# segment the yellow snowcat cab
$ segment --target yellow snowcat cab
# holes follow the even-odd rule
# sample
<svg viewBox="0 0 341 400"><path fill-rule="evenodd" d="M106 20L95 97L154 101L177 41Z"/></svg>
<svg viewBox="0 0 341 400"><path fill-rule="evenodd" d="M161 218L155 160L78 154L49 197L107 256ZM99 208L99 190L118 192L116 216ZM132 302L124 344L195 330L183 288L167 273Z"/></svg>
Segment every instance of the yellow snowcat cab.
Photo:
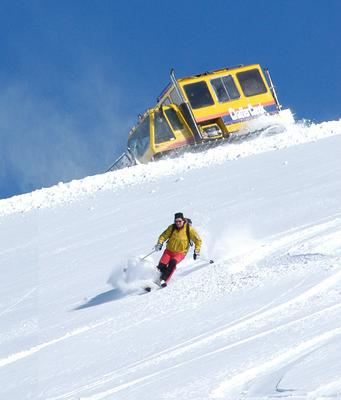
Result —
<svg viewBox="0 0 341 400"><path fill-rule="evenodd" d="M158 97L156 107L146 112L140 119L138 123L129 133L127 150L113 165L109 170L120 168L138 163L146 163L174 153L178 154L193 145L197 148L201 146L214 145L240 132L249 121L264 115L277 115L291 121L293 120L290 110L282 110L280 106L268 69L265 76L259 64L220 69L193 76L177 79L173 69L170 74L171 82Z"/></svg>

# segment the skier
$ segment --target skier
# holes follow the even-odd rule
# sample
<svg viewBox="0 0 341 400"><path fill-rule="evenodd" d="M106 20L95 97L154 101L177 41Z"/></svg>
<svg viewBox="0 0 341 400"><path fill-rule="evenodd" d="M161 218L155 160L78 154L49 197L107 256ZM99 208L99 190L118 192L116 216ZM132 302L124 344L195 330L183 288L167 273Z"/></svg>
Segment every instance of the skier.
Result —
<svg viewBox="0 0 341 400"><path fill-rule="evenodd" d="M167 245L157 267L160 272L160 286L166 287L176 269L177 264L185 258L190 246L194 243L195 246L193 256L194 260L199 259L200 250L202 241L198 234L191 225L191 220L184 218L183 213L179 212L175 214L174 223L167 228L159 237L157 244L155 246L155 250L158 251L162 250L163 243L167 241Z"/></svg>

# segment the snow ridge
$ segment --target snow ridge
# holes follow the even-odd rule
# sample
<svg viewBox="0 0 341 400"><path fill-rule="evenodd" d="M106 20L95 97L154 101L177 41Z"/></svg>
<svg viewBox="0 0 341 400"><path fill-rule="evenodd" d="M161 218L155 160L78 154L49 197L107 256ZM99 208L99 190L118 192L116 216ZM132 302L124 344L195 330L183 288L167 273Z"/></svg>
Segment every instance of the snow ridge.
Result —
<svg viewBox="0 0 341 400"><path fill-rule="evenodd" d="M151 163L147 165L139 165L134 167L73 181L69 183L60 183L55 186L35 191L31 193L0 200L0 217L14 213L22 213L34 209L49 208L83 199L99 191L116 191L128 186L132 186L156 180L161 177L183 173L189 170L204 168L210 165L218 165L239 158L247 157L265 152L286 148L294 145L312 142L324 138L341 134L341 120L324 122L319 124L303 121L292 124L281 125L281 133L269 136L265 135L251 140L239 143L232 143L212 149L202 153L188 153L177 159L162 160L156 163Z"/></svg>

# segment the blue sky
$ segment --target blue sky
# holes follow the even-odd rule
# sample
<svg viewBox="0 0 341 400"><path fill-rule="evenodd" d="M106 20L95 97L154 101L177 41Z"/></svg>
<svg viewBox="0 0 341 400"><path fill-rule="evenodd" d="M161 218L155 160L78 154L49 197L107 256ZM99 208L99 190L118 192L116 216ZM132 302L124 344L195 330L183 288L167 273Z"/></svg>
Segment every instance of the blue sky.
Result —
<svg viewBox="0 0 341 400"><path fill-rule="evenodd" d="M257 63L270 68L281 103L294 111L298 119L306 118L317 122L341 118L341 23L341 0L315 1L256 1L246 0L238 2L216 1L167 1L78 0L60 1L40 0L14 1L0 0L0 198L6 197L103 172L124 149L129 128L135 123L137 115L153 104L157 96L168 82L169 71L173 66L180 77L231 65Z"/></svg>

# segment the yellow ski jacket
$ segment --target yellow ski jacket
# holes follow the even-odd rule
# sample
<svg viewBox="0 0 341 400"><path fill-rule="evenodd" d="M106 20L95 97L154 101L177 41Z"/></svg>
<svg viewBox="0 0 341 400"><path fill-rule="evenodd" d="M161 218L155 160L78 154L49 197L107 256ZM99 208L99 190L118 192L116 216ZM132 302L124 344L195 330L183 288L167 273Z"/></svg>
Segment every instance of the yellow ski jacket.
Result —
<svg viewBox="0 0 341 400"><path fill-rule="evenodd" d="M173 224L168 227L159 237L158 242L161 244L168 240L166 248L170 251L176 253L187 253L188 249L189 249L190 245L187 234L187 222L185 222L184 226L179 230L173 227ZM202 241L200 237L193 227L189 224L189 234L190 240L194 243L195 247L195 252L199 253L201 247Z"/></svg>

